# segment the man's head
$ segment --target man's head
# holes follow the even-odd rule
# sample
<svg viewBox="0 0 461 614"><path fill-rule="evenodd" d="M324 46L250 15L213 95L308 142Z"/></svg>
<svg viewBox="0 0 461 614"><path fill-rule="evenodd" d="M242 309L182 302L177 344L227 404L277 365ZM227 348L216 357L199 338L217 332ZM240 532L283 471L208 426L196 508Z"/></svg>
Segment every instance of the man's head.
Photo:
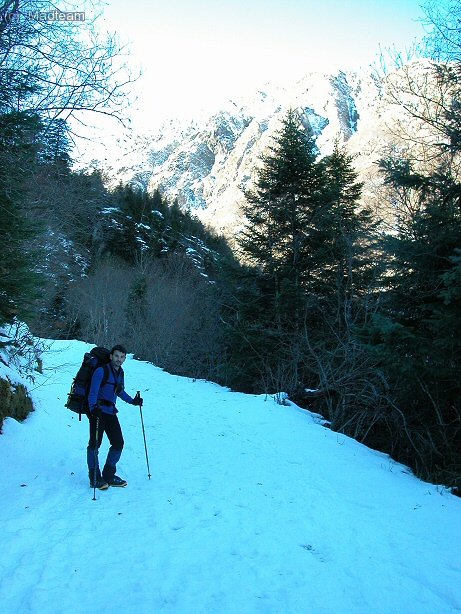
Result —
<svg viewBox="0 0 461 614"><path fill-rule="evenodd" d="M115 345L110 352L110 358L113 368L119 369L125 360L126 358L126 350L124 346L120 345Z"/></svg>

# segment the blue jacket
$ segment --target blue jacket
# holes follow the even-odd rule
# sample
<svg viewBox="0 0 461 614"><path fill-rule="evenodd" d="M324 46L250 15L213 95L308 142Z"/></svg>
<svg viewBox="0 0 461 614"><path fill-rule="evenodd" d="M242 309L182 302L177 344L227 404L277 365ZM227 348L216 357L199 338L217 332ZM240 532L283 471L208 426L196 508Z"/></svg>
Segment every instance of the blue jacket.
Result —
<svg viewBox="0 0 461 614"><path fill-rule="evenodd" d="M119 396L123 401L132 404L134 399L126 393L123 388L124 378L123 370L121 366L117 373L110 363L104 367L100 367L95 370L92 377L88 400L90 411L99 404L100 409L105 413L112 414L116 414L118 411L115 406L116 401ZM108 377L107 381L102 385L104 374L104 369L107 369ZM117 385L120 389L117 391Z"/></svg>

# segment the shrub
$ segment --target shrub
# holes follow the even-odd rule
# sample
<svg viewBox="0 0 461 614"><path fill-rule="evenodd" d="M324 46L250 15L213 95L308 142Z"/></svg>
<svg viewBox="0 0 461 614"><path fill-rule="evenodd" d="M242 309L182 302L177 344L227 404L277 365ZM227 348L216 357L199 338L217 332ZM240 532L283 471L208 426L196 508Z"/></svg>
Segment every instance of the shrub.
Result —
<svg viewBox="0 0 461 614"><path fill-rule="evenodd" d="M27 417L30 412L34 410L32 400L29 395L26 388L23 384L11 384L8 379L0 378L0 398L2 399L2 403L0 407L0 434L3 424L3 420L8 417L11 417L21 422Z"/></svg>

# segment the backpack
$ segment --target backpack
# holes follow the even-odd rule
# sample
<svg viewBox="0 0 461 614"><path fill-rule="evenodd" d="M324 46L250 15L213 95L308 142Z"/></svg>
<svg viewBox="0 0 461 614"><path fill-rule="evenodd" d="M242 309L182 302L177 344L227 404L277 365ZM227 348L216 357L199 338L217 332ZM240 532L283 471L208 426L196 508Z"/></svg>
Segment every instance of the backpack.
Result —
<svg viewBox="0 0 461 614"><path fill-rule="evenodd" d="M85 354L82 363L72 383L65 406L72 411L79 414L79 420L81 420L81 415L89 413L88 400L88 396L92 377L95 370L100 366L105 367L110 361L110 351L103 347L95 347ZM108 369L104 368L104 373L101 387L107 382L109 375Z"/></svg>

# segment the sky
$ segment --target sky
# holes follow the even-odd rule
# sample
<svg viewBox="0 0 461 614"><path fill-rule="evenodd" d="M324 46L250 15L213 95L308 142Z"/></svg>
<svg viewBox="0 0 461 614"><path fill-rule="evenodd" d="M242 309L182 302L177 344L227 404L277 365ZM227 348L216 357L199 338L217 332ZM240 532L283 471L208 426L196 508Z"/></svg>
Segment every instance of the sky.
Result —
<svg viewBox="0 0 461 614"><path fill-rule="evenodd" d="M127 9L126 0L107 0L103 5L103 15L98 21L101 30L116 31L122 41L130 44L129 64L143 72L133 90L139 101L131 109L134 119L144 126L153 125L164 119L214 109L224 100L254 92L266 82L289 84L311 71L326 71L366 67L377 61L380 49L395 48L403 53L424 35L421 0L213 0L173 0L167 3L162 0L140 0Z"/></svg>
<svg viewBox="0 0 461 614"><path fill-rule="evenodd" d="M461 611L461 530L460 525L461 499L441 487L420 481L403 465L323 426L321 418L292 404L279 406L271 396L236 393L210 382L175 376L129 355L124 365L126 389L132 394L139 389L144 400L142 423L139 408L117 402L126 446L116 470L129 486L93 492L89 485L86 463L88 422L63 407L72 380L90 346L78 341L43 341L43 374L35 373L34 383L20 377L16 368L9 367L5 349L0 348L0 376L29 385L36 409L22 424L8 417L0 438L0 477L2 533L0 560L1 614L87 614L93 612L136 614L331 614L450 614ZM109 446L105 438L99 454L103 463ZM149 481L142 426L144 423L150 475Z"/></svg>

